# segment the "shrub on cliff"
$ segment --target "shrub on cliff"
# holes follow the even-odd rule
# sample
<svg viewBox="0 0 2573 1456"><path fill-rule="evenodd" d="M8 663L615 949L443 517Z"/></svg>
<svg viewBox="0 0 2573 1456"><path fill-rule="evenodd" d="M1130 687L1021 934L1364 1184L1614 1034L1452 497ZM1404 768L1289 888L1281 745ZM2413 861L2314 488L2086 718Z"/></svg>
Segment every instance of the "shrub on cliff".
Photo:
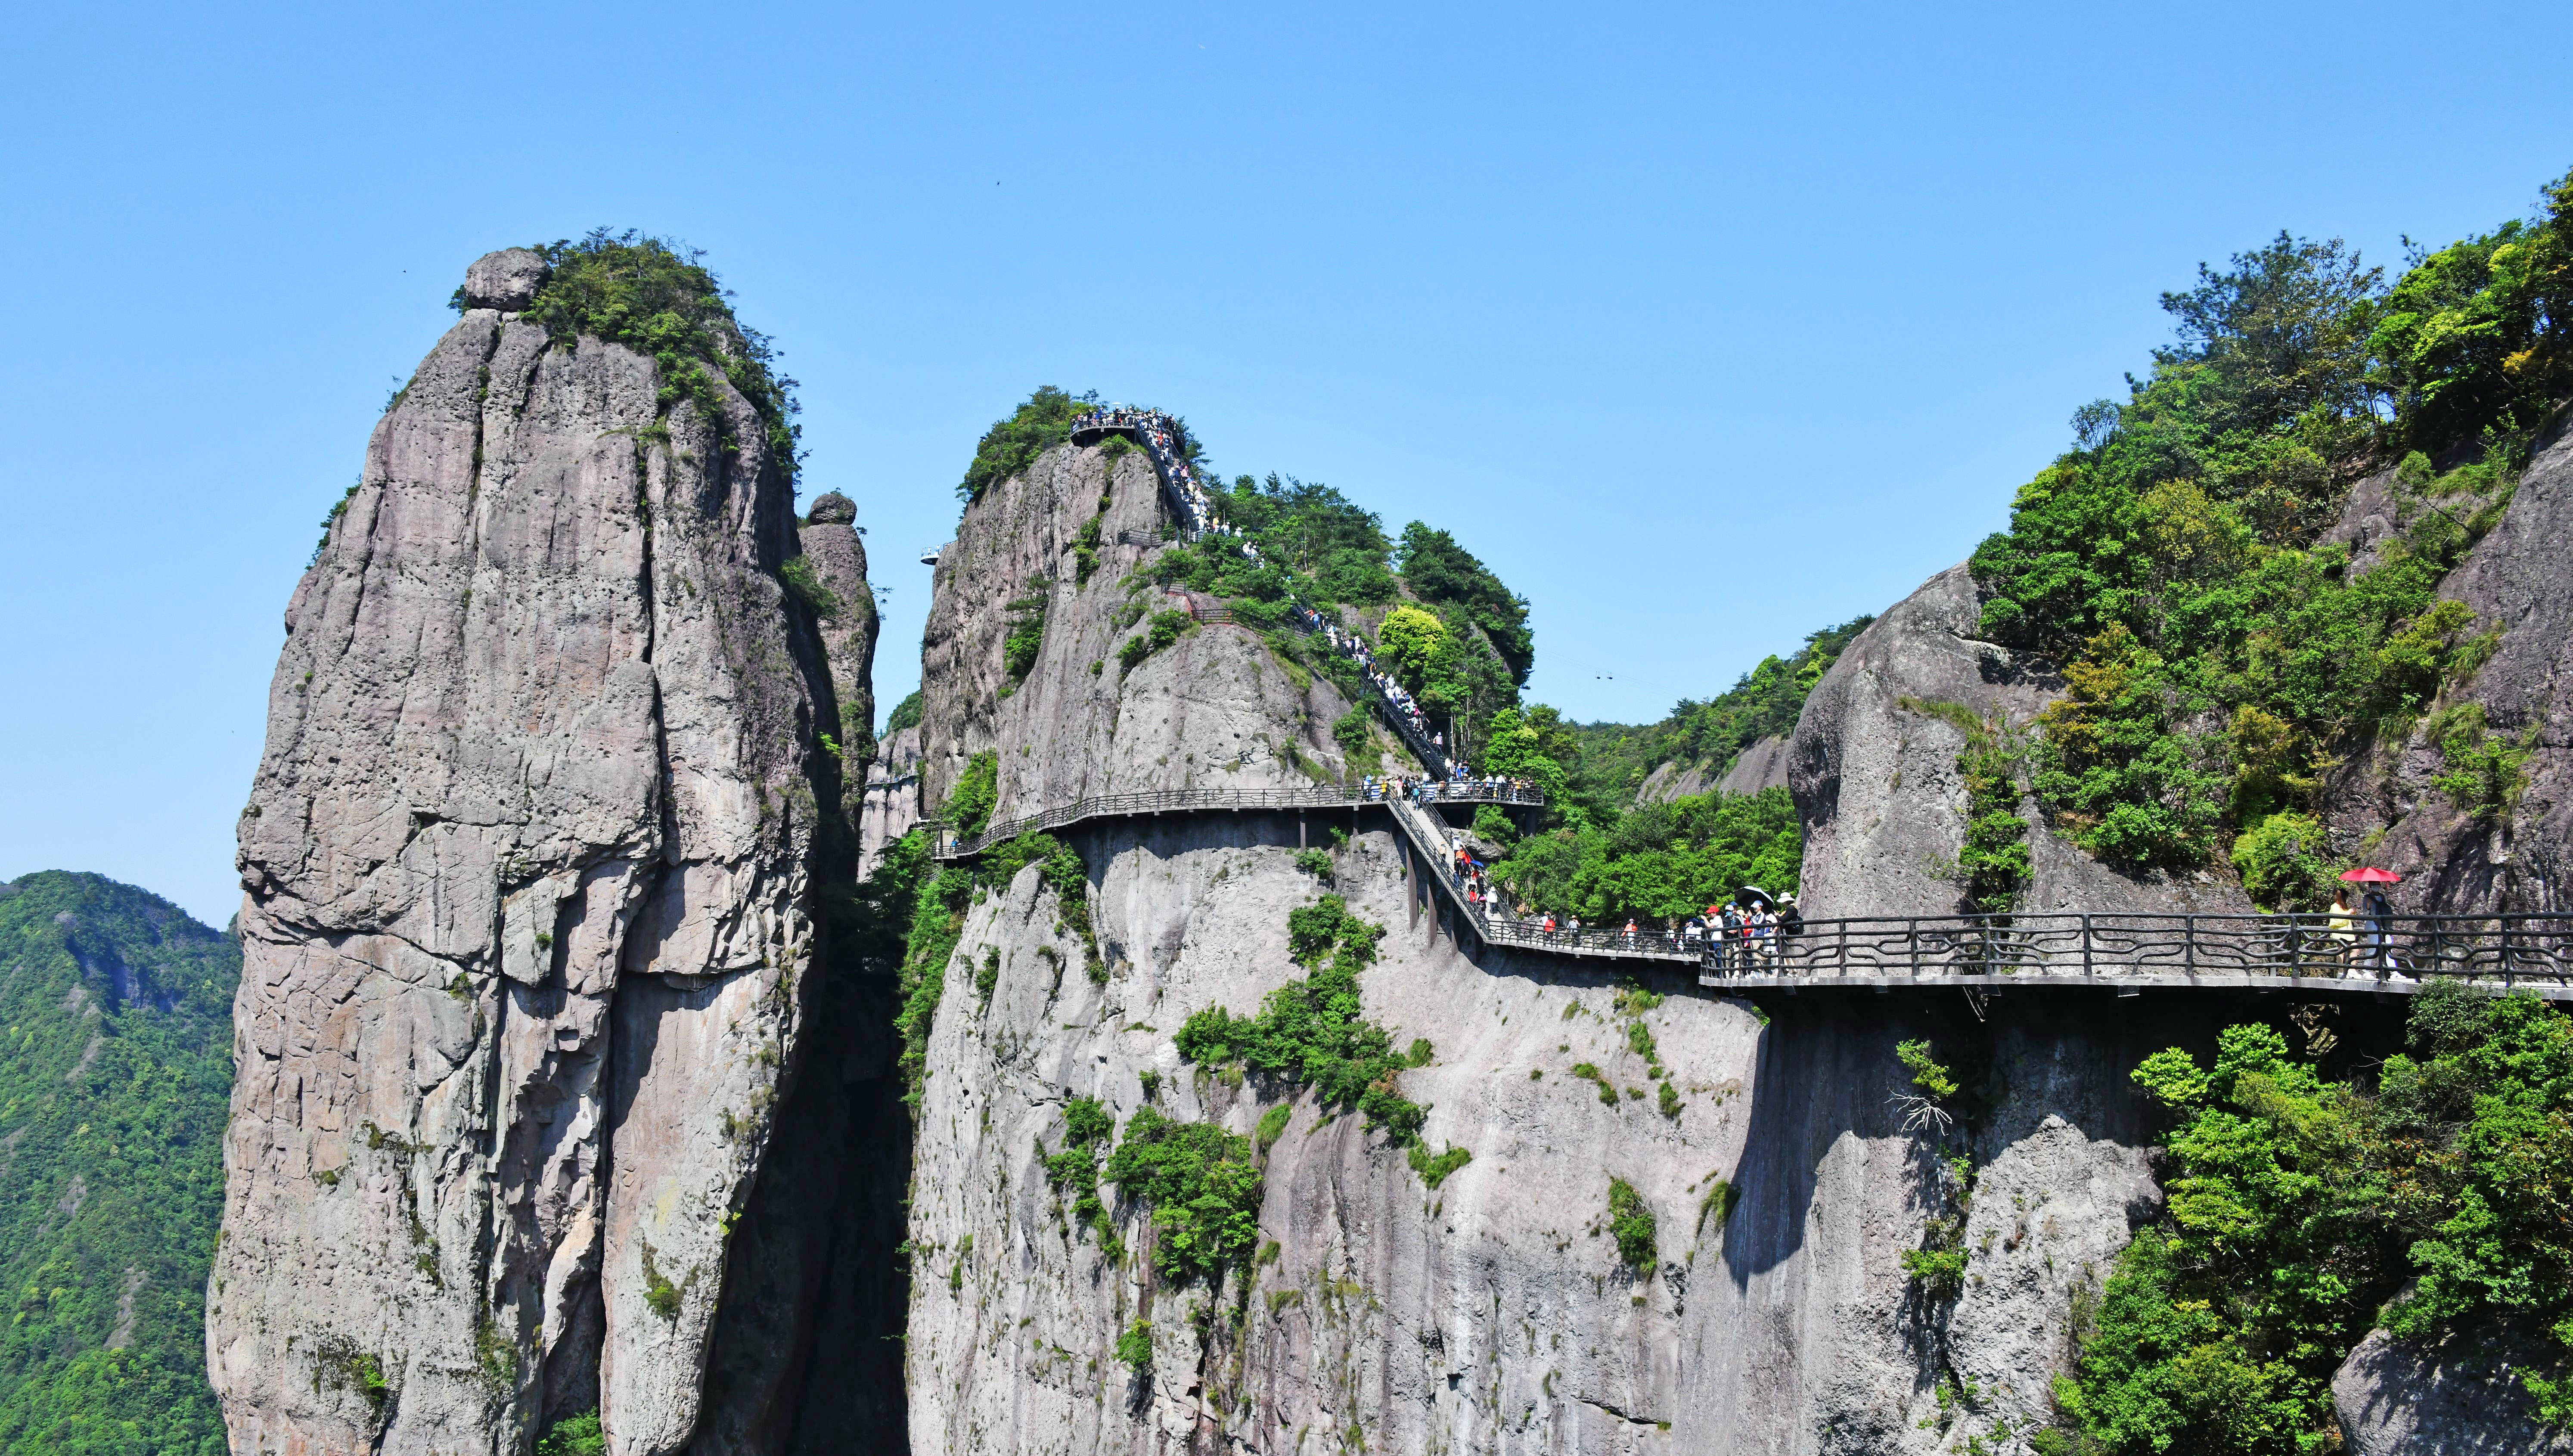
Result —
<svg viewBox="0 0 2573 1456"><path fill-rule="evenodd" d="M1103 1172L1125 1194L1141 1198L1152 1206L1156 1235L1153 1262L1166 1277L1184 1279L1219 1276L1227 1266L1248 1263L1258 1244L1257 1217L1266 1185L1250 1138L1227 1132L1219 1123L1175 1121L1149 1105L1138 1108Z"/></svg>
<svg viewBox="0 0 2573 1456"><path fill-rule="evenodd" d="M1289 955L1309 973L1274 991L1256 1016L1236 1017L1218 1005L1193 1014L1178 1033L1176 1044L1184 1060L1208 1067L1243 1065L1292 1087L1310 1087L1324 1105L1361 1110L1372 1127L1382 1127L1398 1146L1415 1143L1426 1110L1399 1093L1395 1078L1410 1063L1395 1054L1388 1030L1362 1016L1358 974L1373 961L1384 930L1361 919L1336 895L1324 895L1319 902L1292 910L1288 918Z"/></svg>
<svg viewBox="0 0 2573 1456"><path fill-rule="evenodd" d="M612 234L602 227L576 242L565 240L535 247L551 270L522 319L545 329L557 347L569 347L583 334L620 344L654 358L660 376L660 406L664 413L682 398L693 400L720 428L723 420L710 379L719 373L751 404L767 433L767 442L781 472L791 481L800 467L797 382L773 371L774 352L766 337L739 324L715 275L701 265L702 252L633 231ZM452 305L463 308L460 288Z"/></svg>
<svg viewBox="0 0 2573 1456"><path fill-rule="evenodd" d="M1658 1268L1657 1219L1639 1192L1628 1181L1611 1176L1607 1200L1609 1230L1622 1260L1640 1276L1649 1278Z"/></svg>
<svg viewBox="0 0 2573 1456"><path fill-rule="evenodd" d="M1073 418L1097 402L1096 390L1076 396L1054 385L1041 386L1008 417L994 422L981 438L956 492L961 500L970 505L993 485L1026 471L1045 450L1070 439Z"/></svg>

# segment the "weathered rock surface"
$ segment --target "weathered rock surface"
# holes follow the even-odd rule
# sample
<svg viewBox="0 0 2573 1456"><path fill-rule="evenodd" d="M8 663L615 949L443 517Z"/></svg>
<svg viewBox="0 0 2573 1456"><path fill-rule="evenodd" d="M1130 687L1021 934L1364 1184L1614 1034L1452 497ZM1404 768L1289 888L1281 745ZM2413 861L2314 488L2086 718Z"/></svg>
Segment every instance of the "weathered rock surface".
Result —
<svg viewBox="0 0 2573 1456"><path fill-rule="evenodd" d="M1707 792L1708 776L1703 766L1692 765L1687 767L1674 763L1665 763L1655 767L1636 788L1634 800L1637 805L1660 803Z"/></svg>
<svg viewBox="0 0 2573 1456"><path fill-rule="evenodd" d="M1350 706L1329 683L1282 660L1247 627L1213 626L1194 631L1126 671L1117 652L1156 612L1181 605L1131 574L1157 548L1165 513L1157 480L1145 455L1066 445L1047 451L1026 474L994 486L965 511L956 540L940 556L923 648L923 804L942 805L972 754L1001 752L999 821L1098 795L1187 787L1286 787L1342 778L1350 771L1329 727ZM1042 647L1023 678L1012 678L1005 641L1040 601L1045 613ZM1100 527L1096 567L1084 584L1076 551L1081 529L1096 516Z"/></svg>
<svg viewBox="0 0 2573 1456"><path fill-rule="evenodd" d="M2334 1374L2332 1400L2351 1456L2556 1456L2573 1451L2573 1438L2542 1423L2504 1348L2464 1338L2439 1347L2427 1347L2373 1330Z"/></svg>
<svg viewBox="0 0 2573 1456"><path fill-rule="evenodd" d="M1733 795L1750 795L1786 785L1791 746L1787 738L1773 735L1756 741L1745 749L1717 786L1722 792Z"/></svg>
<svg viewBox="0 0 2573 1456"><path fill-rule="evenodd" d="M717 421L685 401L660 414L652 361L595 338L558 350L536 328L475 306L441 340L372 435L362 480L290 603L265 753L240 830L245 955L223 1233L207 1310L209 1367L239 1452L513 1452L548 1418L597 1406L617 1456L674 1451L695 1431L731 1216L742 1211L767 1146L783 1070L795 1054L813 939L807 905L815 831L835 790L812 745L834 710L832 666L775 573L797 546L789 489L748 403L717 381L733 451L719 447ZM506 253L476 263L467 299L520 305L540 274Z"/></svg>
<svg viewBox="0 0 2573 1456"><path fill-rule="evenodd" d="M2440 586L2440 595L2461 602L2475 612L2474 632L2501 632L2492 656L2450 701L2482 704L2490 734L2529 748L2524 791L2512 812L2483 818L2430 782L2448 767L2427 717L2399 743L2387 743L2350 765L2332 783L2324 811L2340 838L2354 847L2380 837L2368 860L2406 876L2394 893L2398 910L2462 913L2559 912L2573 905L2573 592L2566 591L2565 542L2573 537L2573 436L2561 418L2537 448L2502 519ZM2359 533L2365 520L2394 511L2361 494L2343 514L2344 530Z"/></svg>
<svg viewBox="0 0 2573 1456"><path fill-rule="evenodd" d="M1956 761L1967 740L1964 730L1926 709L1931 704L1956 704L1983 721L2023 733L2062 689L2046 664L1977 637L1982 601L1966 566L1943 572L1868 626L1817 684L1800 716L1786 775L1805 829L1802 900L1808 918L1959 914L1963 895L1952 868L1964 840L1968 796ZM2238 886L2212 876L2175 878L2155 872L2127 874L2103 865L2051 831L2030 799L2021 804L2034 864L2020 908L2030 912L2158 913L2251 911Z"/></svg>
<svg viewBox="0 0 2573 1456"><path fill-rule="evenodd" d="M864 783L875 751L872 670L880 619L868 575L864 542L853 526L854 504L836 492L822 495L797 533L801 552L826 596L816 611L839 714L833 740L840 745L839 766L845 783Z"/></svg>

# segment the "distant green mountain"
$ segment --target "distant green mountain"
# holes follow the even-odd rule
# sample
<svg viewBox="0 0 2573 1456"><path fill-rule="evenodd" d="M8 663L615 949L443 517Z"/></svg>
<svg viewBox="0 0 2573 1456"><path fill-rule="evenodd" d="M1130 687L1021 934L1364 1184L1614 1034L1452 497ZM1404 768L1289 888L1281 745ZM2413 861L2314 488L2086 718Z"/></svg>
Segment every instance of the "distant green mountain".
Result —
<svg viewBox="0 0 2573 1456"><path fill-rule="evenodd" d="M0 1453L58 1456L223 1456L224 1432L203 1359L203 1301L222 1200L222 1139L232 1076L230 1010L242 963L238 943L155 896L95 875L41 871L0 887L0 1295L10 1306L0 1333Z"/></svg>

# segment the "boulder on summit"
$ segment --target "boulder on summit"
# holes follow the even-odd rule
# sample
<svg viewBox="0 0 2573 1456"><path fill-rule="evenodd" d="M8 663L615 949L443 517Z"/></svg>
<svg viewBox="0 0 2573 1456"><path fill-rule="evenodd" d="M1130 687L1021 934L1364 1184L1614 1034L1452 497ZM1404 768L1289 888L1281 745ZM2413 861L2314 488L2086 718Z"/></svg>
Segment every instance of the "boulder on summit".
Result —
<svg viewBox="0 0 2573 1456"><path fill-rule="evenodd" d="M515 312L530 308L537 291L550 275L550 267L539 253L529 248L510 248L486 254L468 267L461 294L466 307Z"/></svg>

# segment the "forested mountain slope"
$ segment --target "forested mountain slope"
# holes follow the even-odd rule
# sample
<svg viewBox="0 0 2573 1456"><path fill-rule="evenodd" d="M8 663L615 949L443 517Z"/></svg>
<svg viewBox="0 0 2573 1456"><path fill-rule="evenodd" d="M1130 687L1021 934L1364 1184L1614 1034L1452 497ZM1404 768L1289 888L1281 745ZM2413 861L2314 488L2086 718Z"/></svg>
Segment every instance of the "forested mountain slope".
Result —
<svg viewBox="0 0 2573 1456"><path fill-rule="evenodd" d="M0 1013L8 1042L0 1063L0 1278L12 1315L0 1338L0 1452L216 1456L224 1450L223 1424L203 1366L203 1296L221 1202L221 1141L232 1072L230 1010L241 967L239 944L153 895L94 875L42 871L0 887Z"/></svg>

